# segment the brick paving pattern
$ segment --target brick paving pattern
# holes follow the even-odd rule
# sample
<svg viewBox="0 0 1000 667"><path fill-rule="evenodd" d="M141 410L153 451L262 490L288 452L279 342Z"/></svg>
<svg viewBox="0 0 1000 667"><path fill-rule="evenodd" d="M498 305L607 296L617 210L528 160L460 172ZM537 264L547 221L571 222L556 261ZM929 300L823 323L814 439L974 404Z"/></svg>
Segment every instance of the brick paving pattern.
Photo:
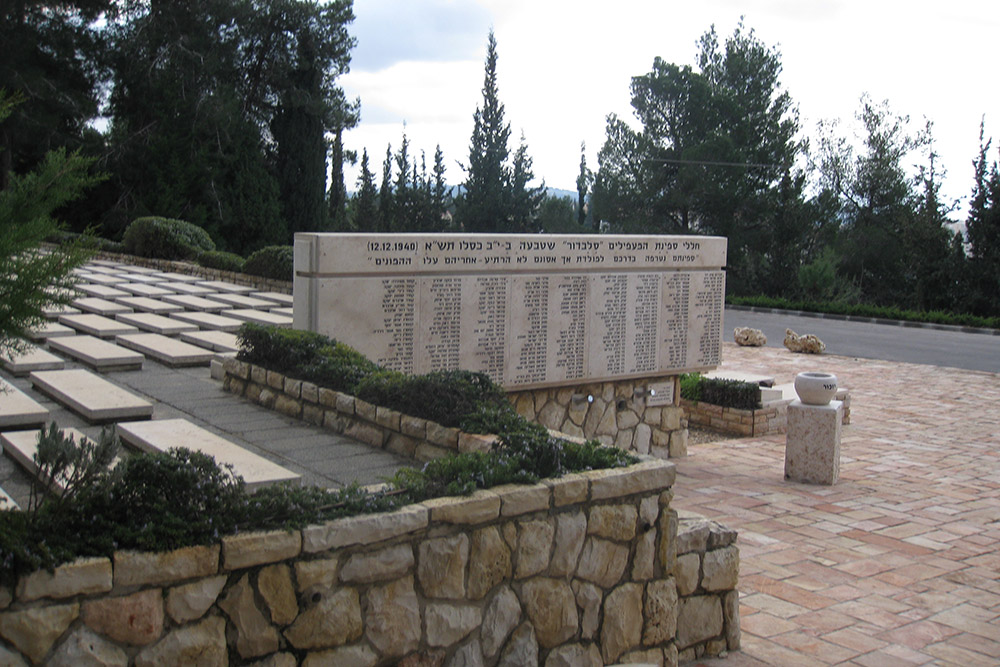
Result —
<svg viewBox="0 0 1000 667"><path fill-rule="evenodd" d="M677 460L676 507L705 515L739 531L742 650L723 659L702 660L697 664L733 667L768 665L804 666L841 664L880 667L899 665L1000 665L1000 374L834 356L810 357L774 348L742 348L726 343L723 368L775 375L777 383L790 382L798 371L815 370L833 372L852 395L852 423L842 430L840 481L831 487L784 482L784 435L691 445L688 458Z"/></svg>

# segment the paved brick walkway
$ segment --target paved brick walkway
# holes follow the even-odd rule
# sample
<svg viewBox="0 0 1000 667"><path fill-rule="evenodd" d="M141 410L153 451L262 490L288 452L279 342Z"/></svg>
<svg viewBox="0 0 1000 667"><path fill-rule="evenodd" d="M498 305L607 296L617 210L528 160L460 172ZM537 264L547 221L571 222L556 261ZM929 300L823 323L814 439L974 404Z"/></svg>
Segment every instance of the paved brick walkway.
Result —
<svg viewBox="0 0 1000 667"><path fill-rule="evenodd" d="M774 375L779 383L791 381L799 370L833 371L852 394L852 423L843 431L840 481L830 488L783 481L784 435L693 445L678 466L675 506L710 517L739 530L742 651L722 660L702 660L700 664L725 666L849 664L882 667L897 665L1000 665L1000 375L928 366L830 356L810 357L772 348L742 348L726 343L723 367Z"/></svg>

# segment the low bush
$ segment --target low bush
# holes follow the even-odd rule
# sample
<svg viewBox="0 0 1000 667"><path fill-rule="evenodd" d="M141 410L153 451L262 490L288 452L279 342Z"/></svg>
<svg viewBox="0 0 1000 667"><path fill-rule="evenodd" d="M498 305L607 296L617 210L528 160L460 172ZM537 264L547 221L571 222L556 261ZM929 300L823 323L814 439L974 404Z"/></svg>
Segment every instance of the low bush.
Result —
<svg viewBox="0 0 1000 667"><path fill-rule="evenodd" d="M203 252L215 250L215 245L208 233L203 229L191 223L179 220L156 217L144 217L137 219L130 224L123 235L122 245L125 252L136 256L172 260L187 260L196 258Z"/></svg>
<svg viewBox="0 0 1000 667"><path fill-rule="evenodd" d="M196 262L202 267L234 272L241 272L245 260L238 254L222 251L213 250L200 253L197 257Z"/></svg>
<svg viewBox="0 0 1000 667"><path fill-rule="evenodd" d="M293 246L267 246L252 253L246 260L243 266L243 272L248 274L276 280L291 281L294 275L294 259Z"/></svg>
<svg viewBox="0 0 1000 667"><path fill-rule="evenodd" d="M696 373L681 375L681 397L687 400L699 402L704 402L725 407L747 410L759 408L759 387L753 383L715 378L707 378Z"/></svg>
<svg viewBox="0 0 1000 667"><path fill-rule="evenodd" d="M459 426L466 415L475 413L478 409L493 406L509 405L504 392L486 374L459 370L433 372L423 375L410 375L389 371L374 373L360 380L355 391L358 397L371 403L390 407L406 414L417 415L449 427Z"/></svg>

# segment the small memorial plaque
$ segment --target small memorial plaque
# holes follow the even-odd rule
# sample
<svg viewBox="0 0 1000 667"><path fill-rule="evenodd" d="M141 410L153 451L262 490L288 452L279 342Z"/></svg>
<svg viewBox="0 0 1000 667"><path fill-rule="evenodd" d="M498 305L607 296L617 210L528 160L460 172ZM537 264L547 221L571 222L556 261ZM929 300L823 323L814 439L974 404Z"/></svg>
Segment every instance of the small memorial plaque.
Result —
<svg viewBox="0 0 1000 667"><path fill-rule="evenodd" d="M667 405L672 405L674 402L674 381L651 383L648 388L648 393L646 401L646 405L651 407Z"/></svg>

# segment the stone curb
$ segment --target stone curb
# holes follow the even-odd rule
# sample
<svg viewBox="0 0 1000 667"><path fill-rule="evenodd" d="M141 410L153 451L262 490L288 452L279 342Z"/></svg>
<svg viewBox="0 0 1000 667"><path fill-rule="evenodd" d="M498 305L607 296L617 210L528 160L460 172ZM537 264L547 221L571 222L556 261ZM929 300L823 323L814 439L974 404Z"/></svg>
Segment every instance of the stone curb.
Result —
<svg viewBox="0 0 1000 667"><path fill-rule="evenodd" d="M726 304L725 308L731 310L814 318L879 324L883 325L909 327L976 334L1000 336L1000 329L976 327L890 319L851 315L794 310L788 310L775 308Z"/></svg>

